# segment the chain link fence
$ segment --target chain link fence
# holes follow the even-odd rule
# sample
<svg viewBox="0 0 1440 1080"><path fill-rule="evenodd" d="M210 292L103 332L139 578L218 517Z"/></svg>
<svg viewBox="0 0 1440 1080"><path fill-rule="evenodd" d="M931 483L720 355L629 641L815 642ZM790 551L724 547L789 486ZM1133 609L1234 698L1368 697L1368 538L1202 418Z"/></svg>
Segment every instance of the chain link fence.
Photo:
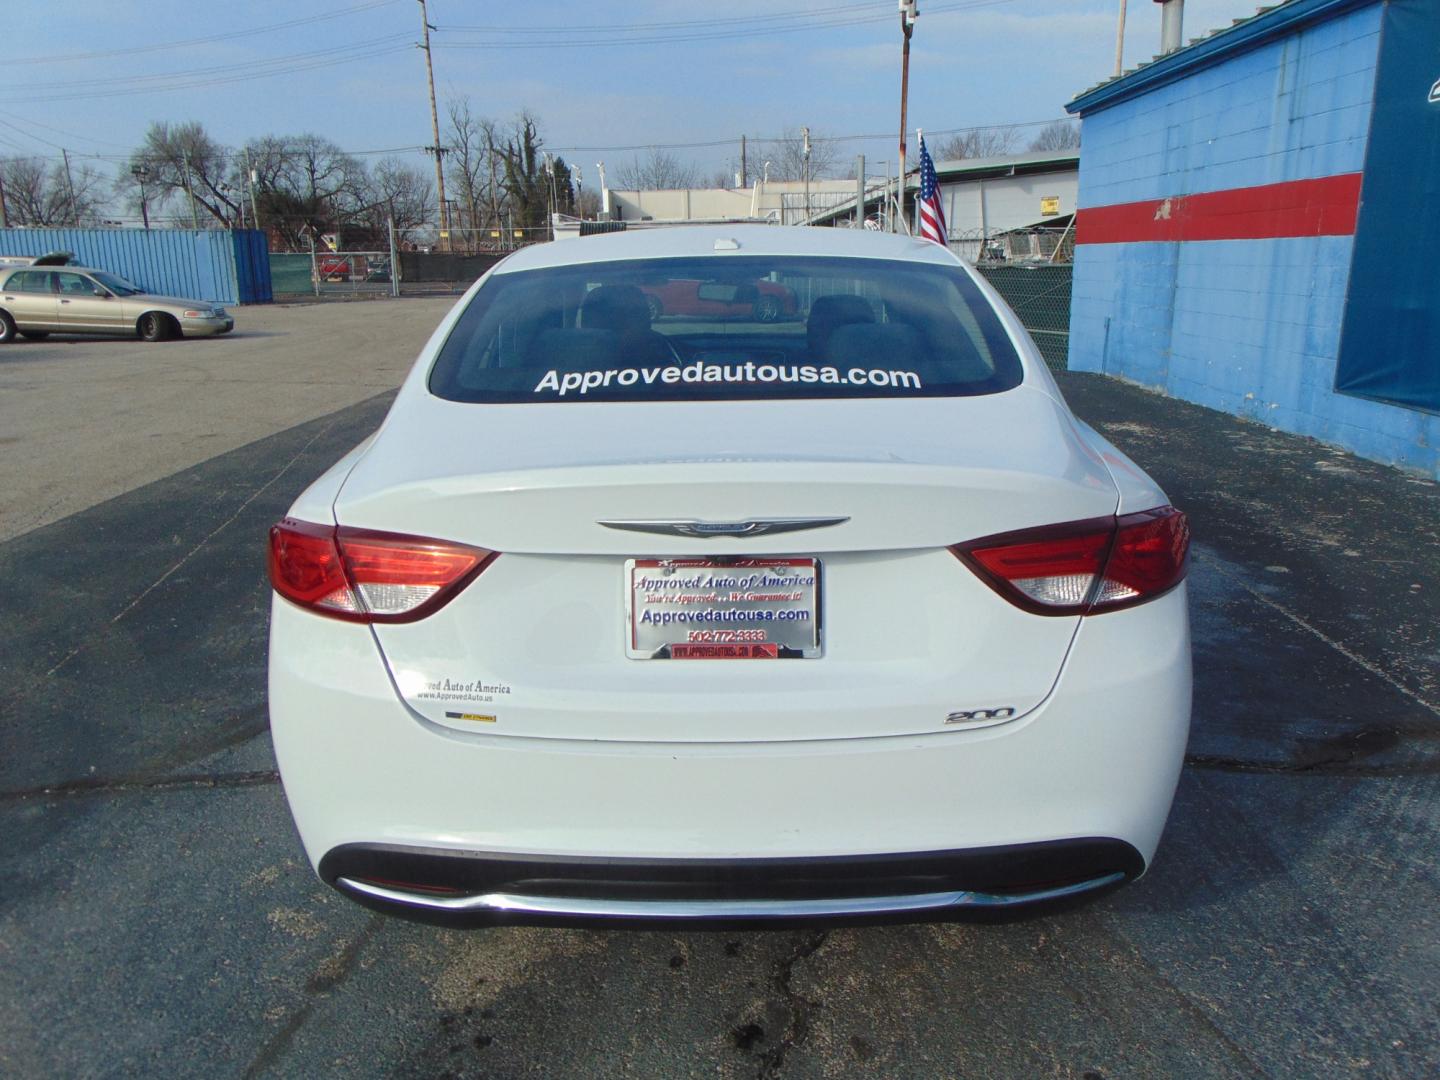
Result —
<svg viewBox="0 0 1440 1080"><path fill-rule="evenodd" d="M393 258L391 251L337 251L326 249L310 253L270 253L270 264L273 293L279 298L460 294L505 255L521 247L551 239L549 228L453 230L442 236L433 225L422 229L396 231Z"/></svg>
<svg viewBox="0 0 1440 1080"><path fill-rule="evenodd" d="M438 237L433 229L396 233L395 262L389 252L363 251L289 254L275 253L270 256L272 287L277 298L460 294L511 250L551 238L548 229L450 230L449 237ZM982 235L951 237L951 249L971 261L1012 307L1034 339L1047 364L1054 370L1067 369L1072 274L1073 232L1068 228L1046 228Z"/></svg>
<svg viewBox="0 0 1440 1080"><path fill-rule="evenodd" d="M976 267L1012 308L1034 340L1046 363L1053 371L1067 370L1073 267L1068 264L979 262Z"/></svg>

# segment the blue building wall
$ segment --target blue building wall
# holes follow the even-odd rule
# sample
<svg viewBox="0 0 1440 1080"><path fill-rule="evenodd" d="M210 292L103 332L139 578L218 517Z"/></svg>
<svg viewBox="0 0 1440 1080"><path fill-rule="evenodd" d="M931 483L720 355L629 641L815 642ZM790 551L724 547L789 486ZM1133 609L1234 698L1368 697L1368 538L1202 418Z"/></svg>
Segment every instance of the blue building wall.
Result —
<svg viewBox="0 0 1440 1080"><path fill-rule="evenodd" d="M37 256L56 251L72 251L78 264L111 271L153 293L234 304L271 301L267 243L262 232L251 230L226 231L218 230L72 229L27 228L0 230L0 255Z"/></svg>
<svg viewBox="0 0 1440 1080"><path fill-rule="evenodd" d="M1122 376L1192 401L1345 447L1364 456L1440 475L1440 417L1334 393L1334 380L1354 242L1353 235L1277 239L1081 244L1076 248L1069 359L1070 368ZM1384 4L1376 3L1308 26L1247 52L1230 55L1170 82L1082 115L1083 147L1078 206L1087 208L1359 172L1364 168Z"/></svg>

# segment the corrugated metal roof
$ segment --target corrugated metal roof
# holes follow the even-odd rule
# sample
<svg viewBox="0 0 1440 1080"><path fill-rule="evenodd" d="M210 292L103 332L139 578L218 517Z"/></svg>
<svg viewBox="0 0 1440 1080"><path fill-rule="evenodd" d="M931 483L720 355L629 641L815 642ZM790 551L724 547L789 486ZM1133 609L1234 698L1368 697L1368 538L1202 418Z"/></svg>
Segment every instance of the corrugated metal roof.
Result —
<svg viewBox="0 0 1440 1080"><path fill-rule="evenodd" d="M1034 151L1016 154L984 158L937 161L935 165L937 173L942 179L950 179L968 174L988 172L1004 172L1022 167L1027 171L1033 171L1033 167L1051 164L1068 167L1077 167L1080 155L1079 149L1059 151Z"/></svg>
<svg viewBox="0 0 1440 1080"><path fill-rule="evenodd" d="M1080 93L1064 107L1067 111L1081 115L1110 105L1156 86L1173 81L1198 68L1207 66L1233 54L1258 47L1307 23L1336 16L1349 10L1382 2L1378 0L1284 0L1280 3L1260 7L1254 16L1235 20L1228 26L1191 40L1189 44L1169 54L1155 57L1117 77L1112 77Z"/></svg>

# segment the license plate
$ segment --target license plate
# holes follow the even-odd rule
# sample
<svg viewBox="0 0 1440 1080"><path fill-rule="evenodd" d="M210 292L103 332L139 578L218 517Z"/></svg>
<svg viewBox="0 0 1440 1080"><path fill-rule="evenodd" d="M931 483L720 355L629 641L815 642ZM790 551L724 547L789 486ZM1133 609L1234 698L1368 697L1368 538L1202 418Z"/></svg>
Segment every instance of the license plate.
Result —
<svg viewBox="0 0 1440 1080"><path fill-rule="evenodd" d="M747 660L814 658L821 655L819 617L819 562L812 558L760 558L698 559L630 559L625 563L627 608L627 656L634 659Z"/></svg>

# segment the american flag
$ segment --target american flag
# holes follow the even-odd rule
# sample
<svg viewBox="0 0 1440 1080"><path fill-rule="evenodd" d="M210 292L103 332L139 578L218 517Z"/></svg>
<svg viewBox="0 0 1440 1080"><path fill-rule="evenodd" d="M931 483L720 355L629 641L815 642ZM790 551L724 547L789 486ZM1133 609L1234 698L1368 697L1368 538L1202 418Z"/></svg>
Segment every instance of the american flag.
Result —
<svg viewBox="0 0 1440 1080"><path fill-rule="evenodd" d="M919 139L920 151L920 188L918 205L919 233L921 238L931 240L943 246L948 246L947 229L935 167L922 134Z"/></svg>

